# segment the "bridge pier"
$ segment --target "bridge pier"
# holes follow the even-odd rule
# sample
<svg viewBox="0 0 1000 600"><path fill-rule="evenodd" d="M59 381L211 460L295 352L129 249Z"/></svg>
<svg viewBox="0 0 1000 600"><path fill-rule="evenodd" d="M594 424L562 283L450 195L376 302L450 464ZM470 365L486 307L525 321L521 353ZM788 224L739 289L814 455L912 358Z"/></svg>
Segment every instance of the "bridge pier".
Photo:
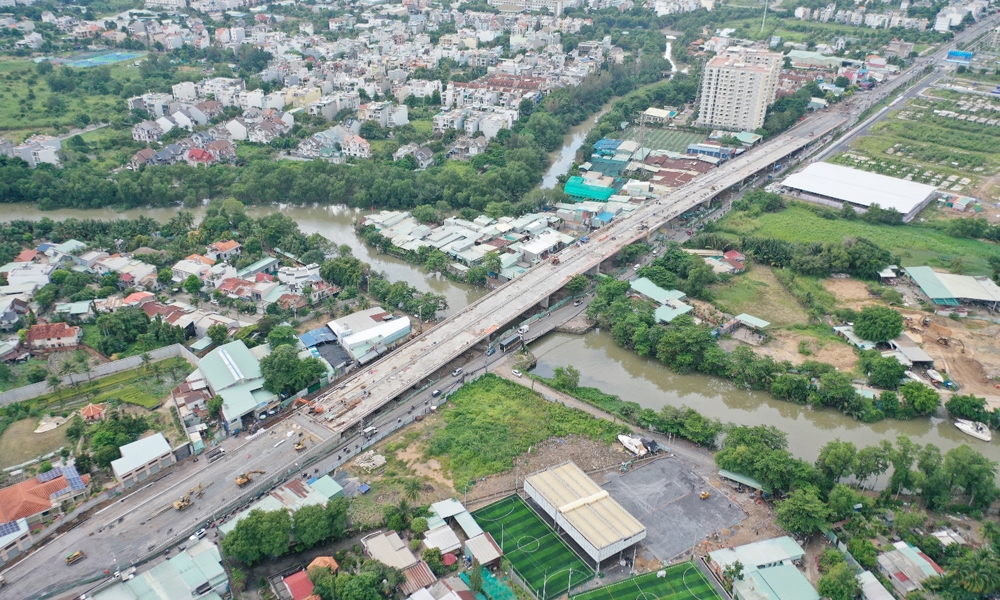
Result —
<svg viewBox="0 0 1000 600"><path fill-rule="evenodd" d="M543 308L549 308L551 296L546 296L538 305Z"/></svg>
<svg viewBox="0 0 1000 600"><path fill-rule="evenodd" d="M599 263L587 271L586 270L586 274L592 276L596 276L600 274L600 263Z"/></svg>

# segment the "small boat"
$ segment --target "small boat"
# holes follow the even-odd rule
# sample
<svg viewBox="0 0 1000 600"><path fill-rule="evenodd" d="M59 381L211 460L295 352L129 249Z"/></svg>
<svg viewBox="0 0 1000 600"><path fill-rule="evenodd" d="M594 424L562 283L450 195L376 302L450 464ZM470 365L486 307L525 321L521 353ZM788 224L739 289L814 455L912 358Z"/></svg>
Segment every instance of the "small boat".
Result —
<svg viewBox="0 0 1000 600"><path fill-rule="evenodd" d="M926 372L929 378L933 381L940 383L944 383L944 379L942 375L937 371L933 369L928 369Z"/></svg>
<svg viewBox="0 0 1000 600"><path fill-rule="evenodd" d="M633 438L623 434L618 435L618 439L623 445L628 450L638 457L645 456L648 452L648 450L642 442L641 438Z"/></svg>
<svg viewBox="0 0 1000 600"><path fill-rule="evenodd" d="M956 427L966 434L986 442L992 441L992 433L988 426L980 422L976 422L962 419L956 419L955 424Z"/></svg>

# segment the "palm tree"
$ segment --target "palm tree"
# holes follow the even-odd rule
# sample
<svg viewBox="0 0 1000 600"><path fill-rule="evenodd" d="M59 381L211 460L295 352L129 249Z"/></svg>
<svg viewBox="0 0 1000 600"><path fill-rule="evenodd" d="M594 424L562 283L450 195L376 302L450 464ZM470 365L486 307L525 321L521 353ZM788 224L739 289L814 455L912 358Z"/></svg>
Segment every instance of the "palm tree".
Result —
<svg viewBox="0 0 1000 600"><path fill-rule="evenodd" d="M160 363L153 363L150 367L151 372L155 378L158 382L162 380L162 368Z"/></svg>
<svg viewBox="0 0 1000 600"><path fill-rule="evenodd" d="M88 383L91 381L91 377L93 365L91 363L89 359L85 359L80 365L80 369L86 374Z"/></svg>
<svg viewBox="0 0 1000 600"><path fill-rule="evenodd" d="M422 482L415 478L400 479L400 483L404 496L411 501L416 501L423 489Z"/></svg>
<svg viewBox="0 0 1000 600"><path fill-rule="evenodd" d="M151 355L147 352L142 352L141 357L142 367L144 371L147 371L152 360Z"/></svg>

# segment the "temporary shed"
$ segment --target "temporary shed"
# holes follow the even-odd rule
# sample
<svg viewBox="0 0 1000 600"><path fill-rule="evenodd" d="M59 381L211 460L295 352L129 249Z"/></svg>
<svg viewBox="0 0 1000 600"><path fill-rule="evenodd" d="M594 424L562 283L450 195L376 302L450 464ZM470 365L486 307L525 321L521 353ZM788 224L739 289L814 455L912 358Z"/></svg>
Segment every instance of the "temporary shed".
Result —
<svg viewBox="0 0 1000 600"><path fill-rule="evenodd" d="M958 306L964 303L984 303L995 310L1000 302L1000 287L987 277L976 277L937 272L927 266L903 268L907 275L920 287L922 292L928 296L934 304L948 306Z"/></svg>
<svg viewBox="0 0 1000 600"><path fill-rule="evenodd" d="M937 189L933 186L823 162L817 162L809 165L802 170L786 178L782 184L786 188L794 190L821 199L826 199L863 208L877 204L884 209L894 209L903 215L903 220L908 222L934 198Z"/></svg>
<svg viewBox="0 0 1000 600"><path fill-rule="evenodd" d="M470 559L476 559L484 567L490 567L498 565L503 555L502 550L493 538L490 533L487 532L467 540L465 546L465 556Z"/></svg>
<svg viewBox="0 0 1000 600"><path fill-rule="evenodd" d="M601 562L646 538L646 528L588 476L572 461L529 475L524 481L524 488L529 497L561 528L595 561L595 571Z"/></svg>

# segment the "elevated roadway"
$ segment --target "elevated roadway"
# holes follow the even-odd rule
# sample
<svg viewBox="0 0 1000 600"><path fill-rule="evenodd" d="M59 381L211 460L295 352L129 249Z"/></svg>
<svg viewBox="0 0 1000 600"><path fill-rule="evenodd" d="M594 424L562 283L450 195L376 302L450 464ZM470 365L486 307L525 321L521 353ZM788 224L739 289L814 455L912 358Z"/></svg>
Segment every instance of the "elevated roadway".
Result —
<svg viewBox="0 0 1000 600"><path fill-rule="evenodd" d="M812 116L780 136L700 177L669 194L648 202L631 213L617 218L591 238L590 242L581 246L571 246L558 254L559 264L539 264L519 277L453 315L428 332L410 341L382 360L359 372L316 401L327 409L327 426L335 432L344 433L357 426L387 403L417 386L426 378L492 334L502 332L507 325L533 306L544 302L574 276L594 269L625 246L753 176L767 170L820 139L826 134L850 121L850 114L842 112L827 112Z"/></svg>

